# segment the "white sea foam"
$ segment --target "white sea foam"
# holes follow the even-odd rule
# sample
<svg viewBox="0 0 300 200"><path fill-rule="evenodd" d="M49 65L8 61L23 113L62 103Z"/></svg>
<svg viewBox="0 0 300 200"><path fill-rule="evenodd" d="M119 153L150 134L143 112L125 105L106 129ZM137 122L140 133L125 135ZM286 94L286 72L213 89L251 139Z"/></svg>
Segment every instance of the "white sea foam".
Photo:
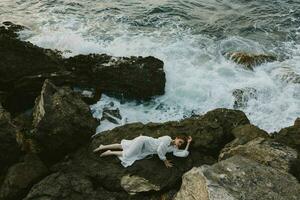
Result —
<svg viewBox="0 0 300 200"><path fill-rule="evenodd" d="M105 37L94 38L87 34L86 29L60 28L48 26L44 26L33 36L28 40L42 47L69 50L73 53L65 53L66 56L91 53L106 53L116 56L127 56L138 55L145 56L152 55L164 61L164 69L166 73L166 90L165 95L154 98L151 102L147 102L143 104L132 102L121 103L117 100L104 95L98 103L91 106L94 116L100 119L102 110L107 103L112 102L118 107L123 118L121 125L126 123L137 122L161 122L181 119L193 113L202 114L212 109L221 107L232 108L235 101L231 92L235 89L249 87L257 89L257 97L249 100L247 107L243 109L252 123L270 132L278 130L283 127L291 125L296 118L300 116L300 86L296 84L288 84L278 79L274 71L283 65L290 65L295 71L299 70L300 61L297 52L292 50L293 57L283 63L277 62L265 64L256 68L254 72L245 70L230 61L226 60L222 55L229 51L244 51L261 53L266 51L265 47L253 41L237 37L226 38L218 41L202 35L193 35L187 30L183 31L179 29L172 30L162 29L152 32L142 32L131 30L127 30L122 27L114 32L109 40ZM97 131L99 132L116 127L108 122L103 122ZM291 45L291 49L295 48L295 45Z"/></svg>

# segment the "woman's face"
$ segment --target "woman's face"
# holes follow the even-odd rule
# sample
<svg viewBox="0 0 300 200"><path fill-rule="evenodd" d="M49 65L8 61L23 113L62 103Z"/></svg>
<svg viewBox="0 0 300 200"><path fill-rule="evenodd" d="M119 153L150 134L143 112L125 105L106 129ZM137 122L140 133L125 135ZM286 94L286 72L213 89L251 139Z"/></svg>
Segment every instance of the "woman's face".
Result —
<svg viewBox="0 0 300 200"><path fill-rule="evenodd" d="M184 144L184 140L176 137L174 141L174 145L175 144L177 148L179 148Z"/></svg>

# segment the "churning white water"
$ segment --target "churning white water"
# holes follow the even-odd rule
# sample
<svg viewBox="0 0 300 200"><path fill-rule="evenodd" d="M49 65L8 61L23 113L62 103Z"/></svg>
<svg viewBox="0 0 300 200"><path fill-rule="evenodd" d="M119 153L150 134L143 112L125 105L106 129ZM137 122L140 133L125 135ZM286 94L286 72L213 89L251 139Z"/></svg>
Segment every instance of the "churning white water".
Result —
<svg viewBox="0 0 300 200"><path fill-rule="evenodd" d="M164 95L153 98L150 102L121 102L116 99L103 95L99 102L91 106L94 116L98 118L102 117L102 109L110 103L114 101L114 107L119 108L122 119L119 125L134 122L163 122L171 120L178 120L189 116L193 113L201 114L216 108L233 108L234 100L232 93L234 89L249 88L255 88L257 92L256 98L250 98L244 111L252 123L270 132L276 131L283 127L291 125L296 118L300 116L300 83L291 81L293 74L300 74L300 48L297 41L299 27L293 26L290 32L294 31L291 39L280 28L288 22L275 21L281 17L296 12L287 8L285 13L272 13L268 16L275 19L274 26L278 25L278 31L269 30L267 25L270 21L269 17L259 18L255 21L251 18L258 13L251 13L245 6L234 1L228 1L224 2L224 9L219 3L212 1L206 4L197 5L195 0L188 3L163 1L154 1L148 1L142 5L138 0L131 5L123 3L114 3L107 1L98 1L94 4L89 1L85 4L74 0L72 4L50 6L48 10L43 10L44 4L37 8L30 7L31 11L38 8L39 12L28 25L32 30L22 32L20 37L42 47L57 49L64 51L66 57L78 54L99 53L105 53L116 56L127 56L138 55L145 56L152 55L164 61L164 67L167 81ZM254 53L273 53L285 58L281 60L256 67L254 71L247 71L236 64L226 59L223 54L231 51L242 51ZM117 125L105 121L98 128L97 132L113 128ZM243 19L239 11L249 11L248 19ZM299 14L287 19L299 23ZM227 10L222 17L217 12L222 13L222 9ZM201 11L206 11L207 15L203 15ZM237 16L230 22L232 16ZM196 10L192 6L199 6ZM231 8L225 6L226 2ZM144 6L149 6L147 10Z"/></svg>

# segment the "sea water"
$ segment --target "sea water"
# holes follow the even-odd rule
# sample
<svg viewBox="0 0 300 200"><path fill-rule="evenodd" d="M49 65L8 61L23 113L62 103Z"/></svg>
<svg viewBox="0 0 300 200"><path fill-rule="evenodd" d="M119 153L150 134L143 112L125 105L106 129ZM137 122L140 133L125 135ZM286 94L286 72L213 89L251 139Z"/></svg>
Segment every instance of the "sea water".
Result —
<svg viewBox="0 0 300 200"><path fill-rule="evenodd" d="M101 118L103 108L112 102L114 107L119 109L122 116L119 125L135 122L162 122L181 119L196 114L203 114L208 111L217 108L233 108L234 102L233 90L253 87L257 92L256 96L247 102L247 106L239 109L245 112L252 123L270 132L277 131L284 127L292 125L295 119L300 116L300 83L292 81L292 77L286 78L285 75L288 70L294 74L300 74L300 2L295 0L157 0L58 0L0 0L0 21L7 20L25 25L31 29L20 33L20 38L42 47L63 50L65 58L79 54L105 53L115 56L155 56L163 61L166 80L165 95L154 97L148 102L122 101L105 95L95 104L91 106L93 114L96 118ZM225 52L240 51L254 53L274 54L278 56L278 61L257 66L253 71L248 71L224 57ZM98 127L97 133L112 128L118 125L105 121Z"/></svg>

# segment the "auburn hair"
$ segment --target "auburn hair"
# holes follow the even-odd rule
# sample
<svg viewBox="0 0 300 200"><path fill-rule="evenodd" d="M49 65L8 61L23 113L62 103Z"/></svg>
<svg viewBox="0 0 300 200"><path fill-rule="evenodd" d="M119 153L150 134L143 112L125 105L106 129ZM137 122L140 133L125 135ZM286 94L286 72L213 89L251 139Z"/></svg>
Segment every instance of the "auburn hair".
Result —
<svg viewBox="0 0 300 200"><path fill-rule="evenodd" d="M179 135L177 136L176 137L176 138L181 139L185 142L181 145L180 149L184 149L187 144L188 140L188 137L184 135Z"/></svg>

